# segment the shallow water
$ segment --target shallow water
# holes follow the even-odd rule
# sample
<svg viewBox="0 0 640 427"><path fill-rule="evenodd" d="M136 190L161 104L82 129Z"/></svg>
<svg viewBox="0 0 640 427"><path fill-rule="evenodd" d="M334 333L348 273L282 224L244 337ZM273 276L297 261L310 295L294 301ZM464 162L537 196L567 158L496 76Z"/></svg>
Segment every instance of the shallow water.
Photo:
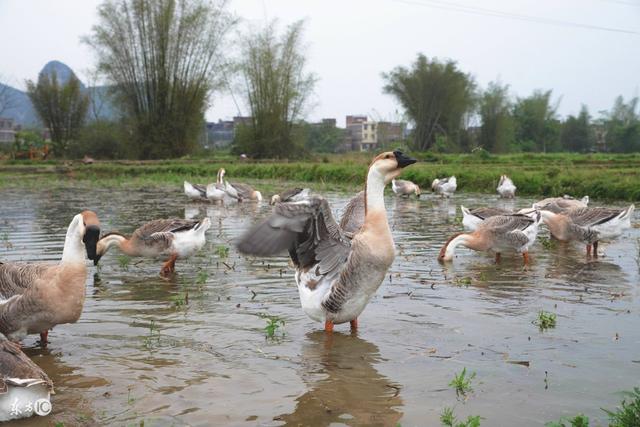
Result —
<svg viewBox="0 0 640 427"><path fill-rule="evenodd" d="M31 418L16 425L140 425L248 425L348 425L413 426L438 425L443 407L454 407L458 419L480 414L483 426L537 426L564 416L585 412L596 426L605 419L602 408L612 408L622 399L617 392L637 386L640 376L639 229L628 230L617 242L601 246L599 260L587 260L581 245L559 245L547 250L539 242L531 249L532 265L523 271L521 257L505 254L498 267L491 256L461 249L453 263L443 267L435 259L446 236L461 229L455 208L460 204L471 207L495 203L521 207L531 203L527 198L505 203L492 196L460 194L449 201L423 196L422 200L385 198L398 254L389 275L359 320L361 329L350 335L347 325L338 325L333 336L324 335L321 324L309 320L301 310L288 258L256 259L241 257L230 244L248 225L271 210L267 204L248 203L226 207L186 202L179 189L170 194L157 188L137 191L68 189L34 191L0 190L0 261L54 261L60 258L66 228L73 215L86 208L97 211L105 231L130 232L145 221L162 217L211 217L206 248L194 258L178 261L175 279L159 279L159 260L134 259L125 267L116 250L102 257L100 268L90 267L85 308L78 324L57 326L49 335L49 348L39 349L35 336L25 339L25 350L55 381L54 411L48 418ZM476 373L471 394L459 400L448 382L465 367ZM557 328L541 332L532 322L541 308L558 314ZM285 319L284 334L277 330L277 339L265 340L266 315ZM349 198L341 193L328 195L333 207L339 211ZM188 291L188 304L179 306ZM221 247L230 247L228 258Z"/></svg>

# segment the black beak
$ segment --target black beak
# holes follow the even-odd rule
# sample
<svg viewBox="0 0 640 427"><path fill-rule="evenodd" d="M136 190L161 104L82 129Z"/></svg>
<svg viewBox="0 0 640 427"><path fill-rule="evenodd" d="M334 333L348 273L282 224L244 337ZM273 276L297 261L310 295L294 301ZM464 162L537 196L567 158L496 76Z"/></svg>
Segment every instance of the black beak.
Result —
<svg viewBox="0 0 640 427"><path fill-rule="evenodd" d="M417 160L412 158L405 155L400 151L397 150L392 153L395 155L398 165L399 168L403 168L412 164L416 163Z"/></svg>
<svg viewBox="0 0 640 427"><path fill-rule="evenodd" d="M87 256L90 260L94 260L94 264L96 263L97 249L97 243L99 239L100 232L100 228L95 225L90 225L86 227L84 236L83 241L85 245Z"/></svg>
<svg viewBox="0 0 640 427"><path fill-rule="evenodd" d="M93 260L94 266L97 266L100 259L101 259L102 255L97 255L97 253Z"/></svg>

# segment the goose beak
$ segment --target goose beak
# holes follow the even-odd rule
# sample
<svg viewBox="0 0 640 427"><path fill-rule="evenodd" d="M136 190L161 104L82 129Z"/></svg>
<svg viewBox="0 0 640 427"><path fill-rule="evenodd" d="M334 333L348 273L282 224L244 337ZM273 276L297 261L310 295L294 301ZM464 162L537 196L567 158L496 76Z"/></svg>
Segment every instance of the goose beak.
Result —
<svg viewBox="0 0 640 427"><path fill-rule="evenodd" d="M102 255L99 255L97 253L93 259L93 262L94 266L97 266L100 259L101 259Z"/></svg>
<svg viewBox="0 0 640 427"><path fill-rule="evenodd" d="M100 232L100 228L96 225L87 225L84 233L83 242L85 245L87 256L90 260L95 260L97 256L97 243L99 239Z"/></svg>
<svg viewBox="0 0 640 427"><path fill-rule="evenodd" d="M417 160L407 156L400 151L397 150L392 153L395 155L397 163L399 168L403 168L412 164L416 163Z"/></svg>

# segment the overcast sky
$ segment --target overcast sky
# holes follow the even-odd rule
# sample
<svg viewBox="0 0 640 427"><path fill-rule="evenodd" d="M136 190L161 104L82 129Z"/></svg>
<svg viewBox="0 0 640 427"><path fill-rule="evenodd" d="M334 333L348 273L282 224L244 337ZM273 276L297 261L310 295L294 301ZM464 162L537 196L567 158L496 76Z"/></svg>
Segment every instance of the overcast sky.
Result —
<svg viewBox="0 0 640 427"><path fill-rule="evenodd" d="M392 98L383 94L381 73L400 65L409 65L418 53L456 60L461 69L472 74L482 88L495 78L509 84L514 95L526 96L536 89L553 89L554 99L560 99L560 114L577 114L582 103L587 104L592 114L611 107L616 96L622 94L627 98L638 95L640 90L640 0L323 0L231 0L228 8L244 20L244 25L260 25L276 17L284 25L300 19L306 19L305 39L308 46L309 70L318 75L314 106L307 118L313 120L325 117L336 117L342 126L345 114L366 114L375 119L394 119L402 111ZM95 63L89 47L80 43L80 37L89 33L96 20L96 0L0 0L0 76L13 85L24 89L24 79L33 79L46 62L56 59L66 63L84 80L86 70ZM215 95L206 119L230 118L238 112L232 98L227 95ZM238 98L242 114L247 111Z"/></svg>

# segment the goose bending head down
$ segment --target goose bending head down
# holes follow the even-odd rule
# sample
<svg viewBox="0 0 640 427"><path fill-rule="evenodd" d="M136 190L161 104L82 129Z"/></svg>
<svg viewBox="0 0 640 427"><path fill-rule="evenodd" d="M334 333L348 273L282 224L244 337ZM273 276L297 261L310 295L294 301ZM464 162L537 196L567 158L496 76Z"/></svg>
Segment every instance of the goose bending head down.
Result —
<svg viewBox="0 0 640 427"><path fill-rule="evenodd" d="M97 265L102 256L113 246L117 246L122 252L130 256L159 257L168 257L161 270L160 274L165 277L175 272L175 263L178 258L187 258L203 247L206 241L205 234L210 227L210 219L205 217L201 220L171 219L161 219L148 222L140 227L128 238L122 234L116 232L112 232L105 235L98 241L96 257L93 264Z"/></svg>
<svg viewBox="0 0 640 427"><path fill-rule="evenodd" d="M457 180L455 176L449 176L451 177L440 179L437 178L433 180L431 187L433 192L447 198L451 197L455 192L457 188Z"/></svg>
<svg viewBox="0 0 640 427"><path fill-rule="evenodd" d="M33 263L28 264L18 263L0 263L0 332L12 341L19 341L29 334L40 333L42 347L47 345L48 330L59 324L76 322L81 314L85 297L85 286L87 270L85 262L86 258L93 259L97 257L97 238L100 232L100 223L95 213L91 211L84 211L75 216L68 226L61 260L59 264Z"/></svg>
<svg viewBox="0 0 640 427"><path fill-rule="evenodd" d="M455 254L455 249L461 245L476 251L486 251L493 250L497 256L495 261L499 263L502 251L513 250L522 254L525 265L529 263L528 249L535 241L541 219L540 212L534 211L531 215L520 214L492 216L483 221L473 233L458 233L450 237L443 246L438 257L438 261L451 261Z"/></svg>
<svg viewBox="0 0 640 427"><path fill-rule="evenodd" d="M421 193L420 187L416 184L410 181L406 180L402 180L392 179L392 191L396 194L402 196L406 195L407 196L414 194L418 197L420 197Z"/></svg>
<svg viewBox="0 0 640 427"><path fill-rule="evenodd" d="M516 187L511 179L506 175L502 175L500 179L497 187L497 191L502 198L514 198L517 187Z"/></svg>
<svg viewBox="0 0 640 427"><path fill-rule="evenodd" d="M274 194L271 199L270 204L274 205L281 202L293 202L305 200L309 198L311 190L308 188L294 188L285 191L279 194Z"/></svg>
<svg viewBox="0 0 640 427"><path fill-rule="evenodd" d="M248 230L237 242L237 248L242 253L261 256L269 256L288 251L296 269L295 277L302 307L308 316L317 321L325 321L325 331L332 331L334 324L350 322L352 329L357 328L357 318L381 284L395 257L395 248L388 222L384 202L384 187L400 174L403 168L416 162L399 151L381 153L375 158L369 167L363 196L365 210L363 226L350 228L356 232L345 231L334 218L327 200L319 196L313 196L305 201L276 204L271 215ZM343 218L342 224L350 222Z"/></svg>

